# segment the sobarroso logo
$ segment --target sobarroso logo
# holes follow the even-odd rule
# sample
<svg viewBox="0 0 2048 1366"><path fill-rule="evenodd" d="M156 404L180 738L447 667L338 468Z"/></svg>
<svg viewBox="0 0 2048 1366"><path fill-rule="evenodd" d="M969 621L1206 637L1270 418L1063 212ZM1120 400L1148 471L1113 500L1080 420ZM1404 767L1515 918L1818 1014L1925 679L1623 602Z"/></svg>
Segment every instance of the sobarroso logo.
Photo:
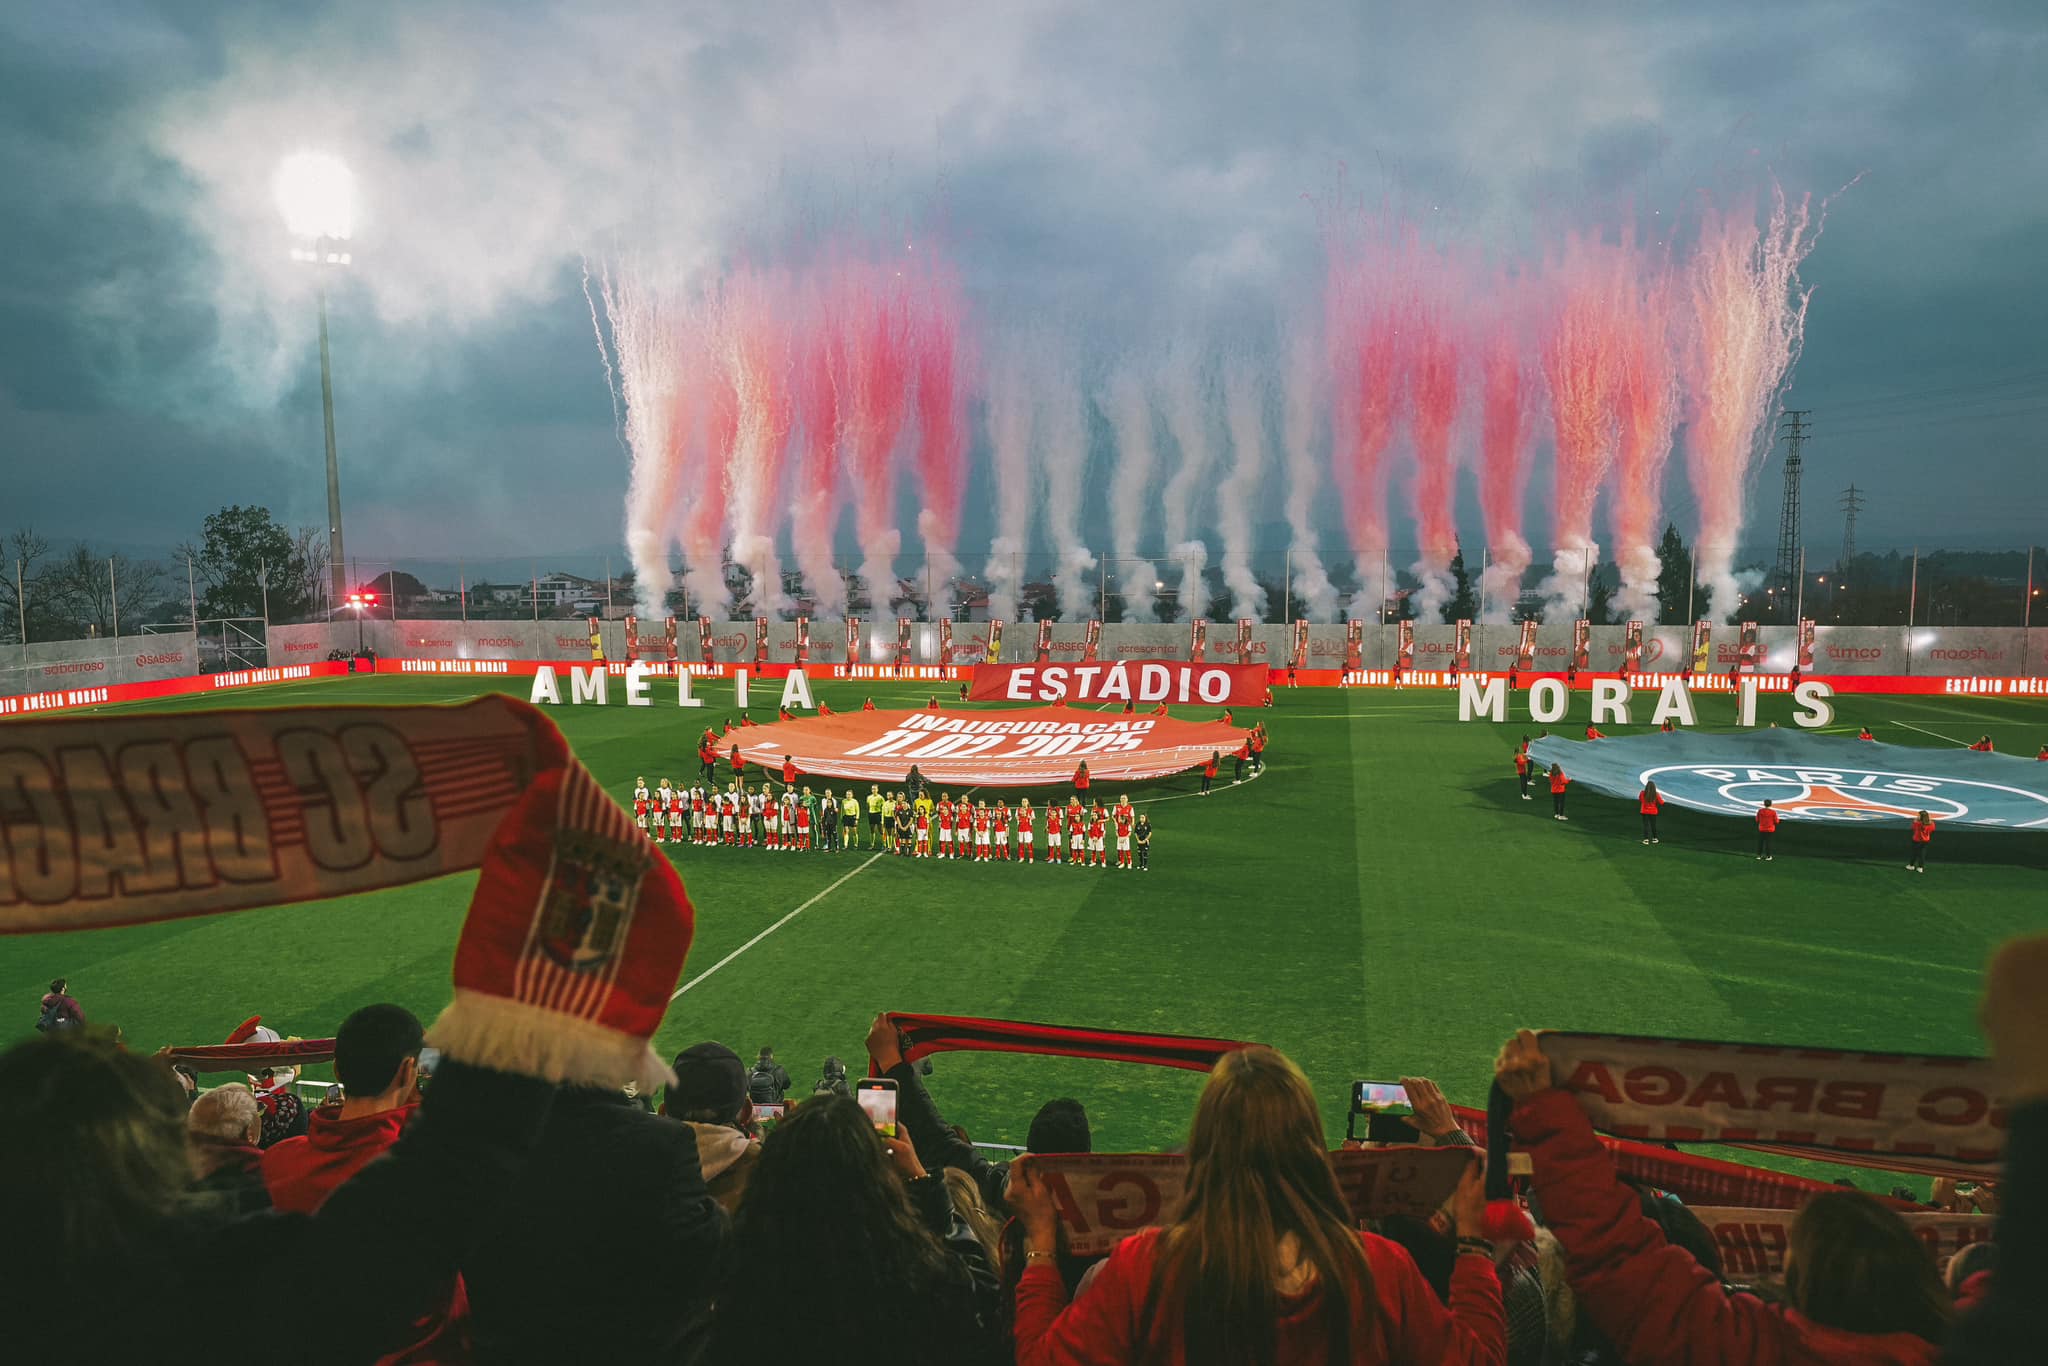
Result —
<svg viewBox="0 0 2048 1366"><path fill-rule="evenodd" d="M1820 820L1838 823L1907 822L1924 809L1938 822L1969 818L1969 824L2025 827L2048 822L2048 795L2002 784L1883 770L1769 764L1765 765L1668 765L1643 771L1640 781L1655 781L1666 798L1691 808L1741 815L1753 813L1767 798L1786 818ZM1988 810L2017 804L2025 815L2015 819L1985 814Z"/></svg>

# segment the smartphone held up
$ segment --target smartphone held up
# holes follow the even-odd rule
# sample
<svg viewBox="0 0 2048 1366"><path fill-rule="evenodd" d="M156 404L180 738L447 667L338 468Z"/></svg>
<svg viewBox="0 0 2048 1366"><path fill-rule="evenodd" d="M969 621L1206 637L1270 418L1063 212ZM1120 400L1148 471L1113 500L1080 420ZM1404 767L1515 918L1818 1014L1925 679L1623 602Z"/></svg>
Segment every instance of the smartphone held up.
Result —
<svg viewBox="0 0 2048 1366"><path fill-rule="evenodd" d="M861 1079L855 1087L855 1097L877 1131L885 1137L897 1137L897 1115L898 1087L894 1079L869 1077Z"/></svg>

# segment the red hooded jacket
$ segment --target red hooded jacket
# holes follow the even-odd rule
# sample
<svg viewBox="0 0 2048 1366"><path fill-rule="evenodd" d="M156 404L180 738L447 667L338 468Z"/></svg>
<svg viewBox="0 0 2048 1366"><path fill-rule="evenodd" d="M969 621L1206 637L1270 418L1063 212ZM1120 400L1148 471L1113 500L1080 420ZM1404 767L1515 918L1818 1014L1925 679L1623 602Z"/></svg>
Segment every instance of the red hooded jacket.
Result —
<svg viewBox="0 0 2048 1366"><path fill-rule="evenodd" d="M1352 1307L1351 1363L1407 1362L1446 1366L1464 1363L1497 1365L1506 1361L1506 1327L1497 1275L1490 1260L1459 1255L1452 1270L1449 1307L1439 1301L1407 1254L1396 1245L1371 1233L1360 1233L1377 1298L1370 1324L1364 1321L1363 1306ZM1027 1265L1017 1289L1014 1333L1018 1366L1119 1366L1148 1358L1178 1364L1185 1360L1182 1344L1173 1341L1167 1354L1154 1358L1143 1354L1137 1334L1152 1278L1161 1230L1148 1229L1120 1242L1083 1298L1069 1306L1059 1270L1044 1261ZM1329 1354L1322 1327L1322 1288L1315 1285L1305 1295L1283 1299L1284 1315L1278 1322L1278 1366L1322 1366ZM1168 1333L1163 1315L1152 1330L1156 1341Z"/></svg>
<svg viewBox="0 0 2048 1366"><path fill-rule="evenodd" d="M275 1208L285 1212L314 1213L330 1194L357 1171L394 1145L417 1107L409 1106L342 1121L335 1110L324 1106L312 1114L306 1136L281 1140L263 1153L262 1174Z"/></svg>
<svg viewBox="0 0 2048 1366"><path fill-rule="evenodd" d="M1642 1215L1637 1194L1619 1181L1610 1155L1599 1142L1584 1111L1570 1093L1553 1087L1521 1102L1513 1111L1513 1131L1531 1153L1535 1186L1547 1223L1567 1252L1569 1279L1583 1314L1610 1338L1622 1358L1638 1366L1919 1366L1937 1360L1936 1346L1912 1334L1859 1334L1818 1324L1791 1309L1726 1289L1688 1253L1669 1244L1655 1224Z"/></svg>

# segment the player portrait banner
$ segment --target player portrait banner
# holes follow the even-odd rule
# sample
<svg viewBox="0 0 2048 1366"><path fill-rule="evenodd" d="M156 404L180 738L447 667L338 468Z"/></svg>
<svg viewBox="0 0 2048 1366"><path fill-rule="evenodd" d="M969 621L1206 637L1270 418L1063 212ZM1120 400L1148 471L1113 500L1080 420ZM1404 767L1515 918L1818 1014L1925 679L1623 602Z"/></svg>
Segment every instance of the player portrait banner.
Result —
<svg viewBox="0 0 2048 1366"><path fill-rule="evenodd" d="M1310 642L1310 625L1306 619L1297 619L1294 625L1294 636L1293 647L1290 657L1290 667L1298 669L1306 667Z"/></svg>
<svg viewBox="0 0 2048 1366"><path fill-rule="evenodd" d="M899 667L909 664L911 656L911 633L913 622L911 618L900 616L897 620L897 637L895 655L895 662Z"/></svg>
<svg viewBox="0 0 2048 1366"><path fill-rule="evenodd" d="M1053 631L1053 622L1048 619L1040 619L1036 647L1036 661L1042 664L1050 659Z"/></svg>
<svg viewBox="0 0 2048 1366"><path fill-rule="evenodd" d="M796 620L795 649L795 665L802 666L809 663L810 635L810 619L806 616L799 616Z"/></svg>
<svg viewBox="0 0 2048 1366"><path fill-rule="evenodd" d="M1761 665L1763 653L1758 622L1744 622L1739 625L1738 646L1738 667L1754 671Z"/></svg>
<svg viewBox="0 0 2048 1366"><path fill-rule="evenodd" d="M1571 668L1575 670L1588 669L1590 662L1590 639L1591 623L1586 618L1574 621L1570 663Z"/></svg>
<svg viewBox="0 0 2048 1366"><path fill-rule="evenodd" d="M950 618L944 618L940 620L939 641L939 648L937 662L942 665L953 663L953 624Z"/></svg>
<svg viewBox="0 0 2048 1366"><path fill-rule="evenodd" d="M1397 624L1396 669L1402 671L1412 669L1415 644L1414 639L1414 625L1411 619L1403 619Z"/></svg>
<svg viewBox="0 0 2048 1366"><path fill-rule="evenodd" d="M1708 673L1711 659L1712 622L1704 619L1696 622L1693 629L1691 668L1696 675Z"/></svg>
<svg viewBox="0 0 2048 1366"><path fill-rule="evenodd" d="M754 626L754 648L753 655L754 663L757 668L768 663L769 639L769 619L764 616L756 616Z"/></svg>
<svg viewBox="0 0 2048 1366"><path fill-rule="evenodd" d="M1002 642L1004 623L999 619L994 619L989 622L989 630L986 643L985 662L991 664L999 663L1001 658Z"/></svg>
<svg viewBox="0 0 2048 1366"><path fill-rule="evenodd" d="M587 620L589 644L593 661L603 662L605 658L600 618L596 616L589 616Z"/></svg>
<svg viewBox="0 0 2048 1366"><path fill-rule="evenodd" d="M1726 733L1676 732L1576 741L1549 735L1531 744L1530 755L1543 765L1559 764L1570 779L1601 794L1634 802L1645 782L1654 781L1665 801L1694 810L1750 820L1767 799L1785 822L1905 828L1923 810L1941 827L2048 833L2048 764L2013 755L1888 744L1779 728Z"/></svg>
<svg viewBox="0 0 2048 1366"><path fill-rule="evenodd" d="M714 657L713 632L711 620L705 616L701 616L697 619L699 636L700 660L707 663L711 662Z"/></svg>
<svg viewBox="0 0 2048 1366"><path fill-rule="evenodd" d="M1102 626L1101 620L1090 620L1085 628L1083 662L1092 663L1098 660Z"/></svg>
<svg viewBox="0 0 2048 1366"><path fill-rule="evenodd" d="M1248 664L1251 659L1254 622L1249 618L1239 618L1236 622L1236 635L1234 651L1239 664Z"/></svg>
<svg viewBox="0 0 2048 1366"><path fill-rule="evenodd" d="M624 618L625 654L628 663L639 659L639 641L638 632L639 622L637 616L630 614Z"/></svg>
<svg viewBox="0 0 2048 1366"><path fill-rule="evenodd" d="M846 620L846 662L851 665L861 664L863 658L863 652L861 648L861 619L850 615Z"/></svg>
<svg viewBox="0 0 2048 1366"><path fill-rule="evenodd" d="M1626 624L1624 643L1624 659L1621 672L1625 675L1631 675L1639 673L1643 641L1643 623L1639 621L1631 621Z"/></svg>
<svg viewBox="0 0 2048 1366"><path fill-rule="evenodd" d="M1205 663L1207 621L1203 619L1195 619L1191 624L1190 651L1190 661L1196 663Z"/></svg>
<svg viewBox="0 0 2048 1366"><path fill-rule="evenodd" d="M115 926L306 901L396 886L480 866L493 833L524 790L549 771L573 770L578 780L563 787L593 813L568 823L588 827L602 810L624 817L574 759L553 723L523 701L491 695L460 706L261 709L11 723L0 738L0 933L19 933Z"/></svg>
<svg viewBox="0 0 2048 1366"><path fill-rule="evenodd" d="M1159 660L1136 660L1089 664L982 665L974 667L970 698L980 701L1161 704L1257 706L1264 701L1269 672L1263 665L1237 665Z"/></svg>
<svg viewBox="0 0 2048 1366"><path fill-rule="evenodd" d="M1710 1232L1721 1253L1723 1274L1729 1280L1753 1284L1782 1283L1796 1210L1741 1208L1687 1205ZM1937 1269L1966 1246L1992 1240L1994 1219L1983 1214L1902 1213L1900 1218L1925 1247Z"/></svg>
<svg viewBox="0 0 2048 1366"><path fill-rule="evenodd" d="M1803 672L1811 671L1814 666L1814 656L1816 640L1816 622L1811 619L1801 619L1798 624L1795 667Z"/></svg>
<svg viewBox="0 0 2048 1366"><path fill-rule="evenodd" d="M1203 764L1215 753L1233 753L1248 733L1218 721L1192 722L1169 717L1099 715L1062 708L1032 708L999 712L948 713L923 709L863 711L808 717L735 731L742 758L771 772L779 771L786 756L803 774L899 783L913 765L932 783L1001 787L1042 786L1066 781L1085 759L1095 780L1115 782L1161 777Z"/></svg>
<svg viewBox="0 0 2048 1366"><path fill-rule="evenodd" d="M1363 632L1364 624L1362 620L1355 618L1346 623L1346 637L1344 670L1352 672L1362 669L1363 641Z"/></svg>
<svg viewBox="0 0 2048 1366"><path fill-rule="evenodd" d="M1185 1186L1188 1160L1184 1154L1063 1154L1031 1156L1028 1160L1046 1182L1070 1254L1085 1257L1107 1255L1123 1237L1164 1223L1174 1215ZM1397 1146L1373 1149L1339 1150L1329 1155L1355 1220L1401 1215L1426 1219L1448 1200L1473 1157L1470 1149Z"/></svg>
<svg viewBox="0 0 2048 1366"><path fill-rule="evenodd" d="M1524 620L1521 624L1520 637L1517 643L1514 666L1518 671L1528 671L1533 669L1537 639L1538 623L1533 620Z"/></svg>
<svg viewBox="0 0 2048 1366"><path fill-rule="evenodd" d="M1981 1059L1545 1032L1541 1042L1558 1086L1575 1094L1598 1130L1626 1138L1674 1142L1752 1141L1850 1153L1894 1152L1972 1163L1994 1163L2005 1145L2007 1118L1989 1060Z"/></svg>
<svg viewBox="0 0 2048 1366"><path fill-rule="evenodd" d="M1470 666L1470 656L1472 629L1472 622L1468 619L1459 619L1455 624L1453 658L1453 669L1459 671L1469 670Z"/></svg>

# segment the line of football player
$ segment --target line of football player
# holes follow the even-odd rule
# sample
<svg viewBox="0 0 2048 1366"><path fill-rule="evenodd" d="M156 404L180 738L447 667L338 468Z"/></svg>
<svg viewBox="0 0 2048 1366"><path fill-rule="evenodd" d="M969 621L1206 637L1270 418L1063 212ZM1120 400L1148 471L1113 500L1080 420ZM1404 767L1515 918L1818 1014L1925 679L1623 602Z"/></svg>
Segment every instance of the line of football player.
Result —
<svg viewBox="0 0 2048 1366"><path fill-rule="evenodd" d="M1076 798L1035 808L1027 797L1015 803L924 792L913 798L902 789L887 794L875 783L863 799L849 786L842 792L786 784L778 794L772 782L751 785L736 779L719 788L678 788L665 778L653 789L637 778L633 798L636 822L655 842L751 848L780 852L839 852L870 848L908 857L997 862L1037 863L1039 831L1043 828L1045 864L1110 867L1148 871L1153 827L1147 815L1136 811L1125 793L1110 807Z"/></svg>

